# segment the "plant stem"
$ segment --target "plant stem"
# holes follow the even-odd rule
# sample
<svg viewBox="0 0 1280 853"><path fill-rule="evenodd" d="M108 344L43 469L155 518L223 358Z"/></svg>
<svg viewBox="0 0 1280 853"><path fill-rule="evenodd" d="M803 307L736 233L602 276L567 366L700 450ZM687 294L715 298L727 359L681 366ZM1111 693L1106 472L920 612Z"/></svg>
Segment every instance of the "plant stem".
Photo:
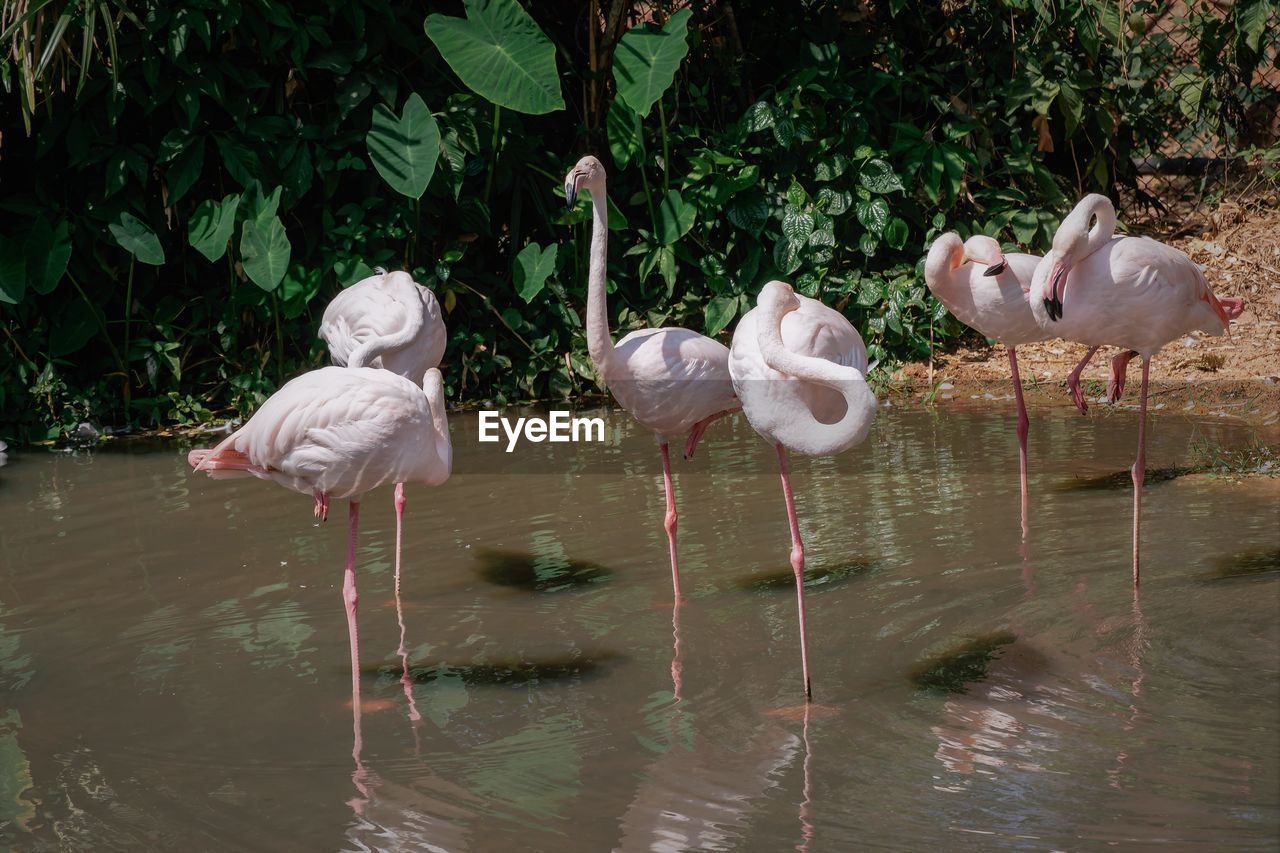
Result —
<svg viewBox="0 0 1280 853"><path fill-rule="evenodd" d="M275 327L275 354L277 381L277 387L283 385L283 347L278 298L275 291L271 291L272 311Z"/></svg>
<svg viewBox="0 0 1280 853"><path fill-rule="evenodd" d="M486 206L488 205L498 156L498 147L500 143L500 117L501 109L499 105L495 104L494 109L493 128L491 142L492 151L488 167L483 195L483 199Z"/></svg>
<svg viewBox="0 0 1280 853"><path fill-rule="evenodd" d="M81 286L68 269L66 276L73 284L85 303L90 309L108 346L111 351L119 371L127 377L127 371L118 350L113 342L102 318L93 302L89 298Z"/></svg>
<svg viewBox="0 0 1280 853"><path fill-rule="evenodd" d="M409 246L406 268L411 270L416 259L416 250L419 239L421 224L421 199L420 197L415 200L415 222L412 237Z"/></svg>
<svg viewBox="0 0 1280 853"><path fill-rule="evenodd" d="M663 152L663 187L664 193L669 192L669 176L670 164L669 143L663 101L660 96L657 103Z"/></svg>
<svg viewBox="0 0 1280 853"><path fill-rule="evenodd" d="M640 125L638 129L638 137L640 148L639 169L651 222L652 233L657 234L657 220L650 187L644 165L647 159L647 151L644 141L642 120L637 117L637 121Z"/></svg>
<svg viewBox="0 0 1280 853"><path fill-rule="evenodd" d="M136 260L137 259L131 256L126 291L124 318L124 356L126 363L123 394L125 403L127 408L131 397L131 380L127 370L127 362L130 357L130 344L132 296L132 291Z"/></svg>

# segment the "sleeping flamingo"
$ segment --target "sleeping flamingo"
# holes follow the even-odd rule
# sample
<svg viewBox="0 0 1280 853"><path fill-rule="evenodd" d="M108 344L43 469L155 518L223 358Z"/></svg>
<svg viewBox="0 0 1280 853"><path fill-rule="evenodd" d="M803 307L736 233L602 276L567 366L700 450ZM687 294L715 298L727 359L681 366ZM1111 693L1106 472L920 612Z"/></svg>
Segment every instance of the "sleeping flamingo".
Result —
<svg viewBox="0 0 1280 853"><path fill-rule="evenodd" d="M776 449L792 542L791 559L796 585L802 665L806 702L812 701L804 596L804 553L789 476L787 450L809 455L833 455L863 442L871 428L877 408L876 398L864 377L868 369L866 349L858 333L844 316L818 301L796 294L789 284L773 280L762 288L756 307L743 316L733 336L728 364L734 387L750 425Z"/></svg>
<svg viewBox="0 0 1280 853"><path fill-rule="evenodd" d="M422 387L390 371L367 368L326 367L303 374L282 386L242 427L211 449L192 450L187 459L195 471L205 471L215 478L255 476L314 497L316 517L326 516L330 499L350 499L349 531L343 592L348 624L351 661L354 735L353 756L360 774L360 679L355 562L359 501L362 494L387 483L419 482L435 487L450 476L452 456L441 374L433 368L426 371Z"/></svg>
<svg viewBox="0 0 1280 853"><path fill-rule="evenodd" d="M975 235L964 241L953 231L936 238L925 261L925 280L930 290L958 320L1005 345L1009 362L1018 416L1017 428L1020 456L1020 482L1023 537L1027 537L1028 491L1027 448L1028 423L1015 346L1045 339L1050 336L1040 328L1031 312L1027 294L1039 257L1020 253L1004 254L996 240L984 235ZM975 261L973 265L964 268L965 261Z"/></svg>
<svg viewBox="0 0 1280 853"><path fill-rule="evenodd" d="M1166 344L1196 329L1218 337L1229 329L1229 321L1243 313L1243 299L1215 297L1198 266L1182 252L1149 238L1113 236L1115 213L1109 198L1093 193L1080 201L1056 231L1052 248L1036 268L1030 294L1031 308L1039 326L1050 334L1092 346L1117 345L1127 350L1113 361L1113 400L1122 390L1128 360L1139 355L1142 360L1142 384L1139 413L1137 457L1130 473L1134 487L1133 537L1133 583L1139 582L1141 495L1145 472L1145 423L1150 359ZM1098 221L1091 230L1089 225L1094 216Z"/></svg>
<svg viewBox="0 0 1280 853"><path fill-rule="evenodd" d="M379 266L373 274L344 289L326 307L317 334L327 343L333 363L340 366L383 368L418 383L429 369L439 367L448 337L438 301L430 290L416 283L408 273L400 271L388 272ZM397 481L395 488L396 535L394 581L397 598L399 594L403 513L406 503L403 483Z"/></svg>
<svg viewBox="0 0 1280 853"><path fill-rule="evenodd" d="M668 534L674 595L680 597L676 536L678 519L669 462L669 439L688 433L684 456L690 458L709 423L740 409L728 370L729 349L713 339L684 328L643 329L632 332L614 344L609 328L606 302L607 226L606 175L600 160L590 155L582 157L566 176L564 187L567 205L572 208L581 189L590 190L593 216L590 250L586 328L588 349L597 373L622 408L630 412L641 425L654 433L660 445L666 500L665 528Z"/></svg>

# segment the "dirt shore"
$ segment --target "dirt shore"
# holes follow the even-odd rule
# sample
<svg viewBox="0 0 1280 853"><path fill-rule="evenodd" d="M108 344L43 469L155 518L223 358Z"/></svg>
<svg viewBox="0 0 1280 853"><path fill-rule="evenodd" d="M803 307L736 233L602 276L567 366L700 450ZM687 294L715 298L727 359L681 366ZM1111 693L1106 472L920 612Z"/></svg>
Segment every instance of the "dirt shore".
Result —
<svg viewBox="0 0 1280 853"><path fill-rule="evenodd" d="M1195 333L1168 345L1152 360L1149 411L1205 417L1232 417L1260 427L1269 441L1280 441L1280 207L1272 204L1225 202L1206 218L1200 233L1167 240L1201 265L1216 295L1243 297L1248 305L1240 318L1232 322L1229 336L1216 337ZM1011 400L1010 371L1004 347L976 339L934 354L932 361L909 364L893 375L890 390L942 406ZM1056 339L1018 347L1018 360L1028 406L1071 406L1064 379L1088 348L1084 346ZM1105 411L1114 407L1104 401L1111 357L1119 350L1101 349L1082 376L1091 411ZM1137 361L1130 368L1128 385L1116 408L1136 408L1140 371ZM1134 228L1135 233L1154 233L1156 229Z"/></svg>

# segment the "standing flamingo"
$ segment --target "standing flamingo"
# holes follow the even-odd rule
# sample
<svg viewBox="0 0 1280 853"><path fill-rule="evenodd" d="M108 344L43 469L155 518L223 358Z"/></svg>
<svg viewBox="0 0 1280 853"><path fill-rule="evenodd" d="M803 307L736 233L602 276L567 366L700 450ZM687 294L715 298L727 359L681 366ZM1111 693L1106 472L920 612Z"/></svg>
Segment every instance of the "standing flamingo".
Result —
<svg viewBox="0 0 1280 853"><path fill-rule="evenodd" d="M804 596L804 551L789 476L787 450L815 456L835 455L864 441L872 425L877 407L876 398L866 381L867 353L860 335L843 315L818 301L796 294L789 284L773 280L762 288L756 307L743 316L733 336L729 364L733 385L750 425L776 449L792 542L791 561L796 585L802 665L806 702L812 701Z"/></svg>
<svg viewBox="0 0 1280 853"><path fill-rule="evenodd" d="M564 189L568 207L574 206L578 192L585 188L591 192L593 219L590 249L586 333L589 352L597 373L622 408L630 412L642 426L652 431L660 444L666 500L665 528L668 534L674 595L680 597L676 536L678 518L669 461L669 439L688 433L684 456L690 458L709 423L740 409L728 368L729 351L723 344L685 328L642 329L632 332L614 344L609 328L606 302L607 226L606 175L600 160L590 155L582 157L566 176Z"/></svg>
<svg viewBox="0 0 1280 853"><path fill-rule="evenodd" d="M1229 329L1229 321L1243 313L1243 299L1215 297L1200 269L1184 253L1149 238L1112 236L1115 219L1114 208L1107 197L1093 193L1080 201L1056 231L1052 248L1036 268L1030 294L1031 308L1038 324L1049 333L1092 346L1117 345L1128 351L1113 360L1112 399L1118 398L1123 387L1128 360L1139 355L1142 360L1142 385L1139 412L1137 457L1130 473L1134 487L1133 538L1133 583L1139 581L1141 494L1145 471L1145 423L1150 359L1166 344L1196 329L1218 337ZM1088 224L1096 215L1097 223L1091 231Z"/></svg>
<svg viewBox="0 0 1280 853"><path fill-rule="evenodd" d="M963 242L953 231L937 237L930 249L925 264L925 280L930 290L957 319L988 337L998 340L1005 346L1010 366L1018 416L1017 428L1020 456L1021 515L1024 540L1028 534L1028 484L1027 451L1028 420L1015 350L1017 345L1045 339L1050 336L1038 326L1032 314L1027 294L1039 257L1020 253L1004 254L995 239L977 234ZM970 259L976 263L964 269L963 264Z"/></svg>
<svg viewBox="0 0 1280 853"><path fill-rule="evenodd" d="M355 562L359 501L362 494L387 483L421 482L432 487L443 483L450 476L452 456L441 374L433 368L426 371L422 386L389 371L370 368L326 367L303 374L287 383L264 403L245 425L211 449L192 450L187 459L195 471L205 471L215 478L254 476L315 497L315 516L326 517L330 498L349 499L349 531L343 592L348 624L351 661L354 741L353 756L361 775L360 679Z"/></svg>
<svg viewBox="0 0 1280 853"><path fill-rule="evenodd" d="M379 266L373 276L366 277L340 292L326 307L318 333L328 346L333 362L338 366L383 368L418 383L429 369L438 367L444 354L447 336L438 301L430 290L416 283L408 273L400 271L388 272ZM403 482L395 484L396 537L394 579L396 596L399 601L403 513L406 503Z"/></svg>

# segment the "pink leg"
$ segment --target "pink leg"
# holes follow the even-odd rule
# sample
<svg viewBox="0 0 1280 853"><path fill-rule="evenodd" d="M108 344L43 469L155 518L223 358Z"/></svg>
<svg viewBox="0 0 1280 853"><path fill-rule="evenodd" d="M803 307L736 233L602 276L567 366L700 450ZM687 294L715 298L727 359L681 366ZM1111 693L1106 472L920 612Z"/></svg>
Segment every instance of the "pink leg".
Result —
<svg viewBox="0 0 1280 853"><path fill-rule="evenodd" d="M323 521L327 521L329 506L329 498L328 494L320 492L315 492L314 495L315 500L314 517L321 519Z"/></svg>
<svg viewBox="0 0 1280 853"><path fill-rule="evenodd" d="M1145 476L1145 426L1148 390L1149 366L1150 356L1144 356L1142 360L1142 382L1139 419L1138 444L1138 454L1131 472L1134 489L1133 540L1133 579L1135 586L1139 583L1141 492Z"/></svg>
<svg viewBox="0 0 1280 853"><path fill-rule="evenodd" d="M673 641L673 656L671 666L671 673L673 685L673 698L677 703L682 699L682 672L683 666L681 657L680 623L679 619L680 603L678 596L673 605L672 615Z"/></svg>
<svg viewBox="0 0 1280 853"><path fill-rule="evenodd" d="M709 425L717 420L741 410L739 409L732 409L719 412L696 423L690 432L683 455L686 461L693 457L698 443Z"/></svg>
<svg viewBox="0 0 1280 853"><path fill-rule="evenodd" d="M1017 361L1015 347L1008 347L1007 352L1010 365L1015 398L1018 412L1017 433L1019 442L1020 462L1021 519L1023 539L1028 539L1028 482L1027 441L1029 425Z"/></svg>
<svg viewBox="0 0 1280 853"><path fill-rule="evenodd" d="M1068 376L1066 381L1073 401L1081 414L1087 414L1088 408L1087 403L1080 388L1080 376L1087 365L1099 347L1094 345L1085 355Z"/></svg>
<svg viewBox="0 0 1280 853"><path fill-rule="evenodd" d="M669 545L674 595L677 602L680 597L680 587L677 554L677 535L678 517L670 468L668 443L664 440L661 445L666 503L666 512L664 525L669 538Z"/></svg>
<svg viewBox="0 0 1280 853"><path fill-rule="evenodd" d="M791 565L795 574L801 647L802 673L807 703L812 701L811 681L809 676L806 612L804 601L804 547L801 539L790 481L786 450L780 443L776 447L792 542Z"/></svg>
<svg viewBox="0 0 1280 853"><path fill-rule="evenodd" d="M394 593L400 636L399 646L397 651L402 661L402 673L401 682L408 704L410 721L417 722L421 720L412 691L412 680L405 642L405 626L401 598L401 558L402 524L403 513L406 503L403 483L397 483L395 487L396 533L394 585Z"/></svg>
<svg viewBox="0 0 1280 853"><path fill-rule="evenodd" d="M355 561L358 525L359 502L352 500L349 506L349 534L347 552L347 562L344 574L343 594L348 624L352 673L353 757L355 764L352 781L367 803L368 793L364 782L367 775L361 759L362 747L362 713L360 689L360 674L358 643L357 608L358 600L355 571ZM364 803L354 799L351 804L359 813Z"/></svg>
<svg viewBox="0 0 1280 853"><path fill-rule="evenodd" d="M1115 403L1120 399L1126 383L1128 363L1134 358L1138 356L1138 352L1130 350L1116 355L1111 361L1111 376L1107 392L1108 402Z"/></svg>

